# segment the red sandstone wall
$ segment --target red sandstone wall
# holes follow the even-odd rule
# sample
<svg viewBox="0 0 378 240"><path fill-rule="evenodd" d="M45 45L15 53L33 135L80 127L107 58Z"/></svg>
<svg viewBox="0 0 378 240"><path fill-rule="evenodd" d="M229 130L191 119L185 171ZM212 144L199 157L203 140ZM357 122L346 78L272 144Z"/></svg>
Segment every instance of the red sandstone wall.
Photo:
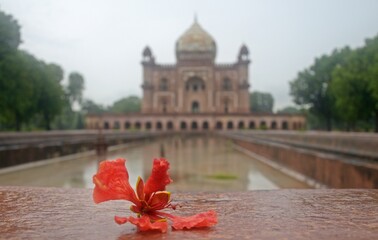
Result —
<svg viewBox="0 0 378 240"><path fill-rule="evenodd" d="M322 154L322 153L294 148L278 144L266 144L252 141L234 140L235 143L253 152L285 166L307 176L332 188L378 188L378 168L376 164L360 163L353 163L330 154Z"/></svg>

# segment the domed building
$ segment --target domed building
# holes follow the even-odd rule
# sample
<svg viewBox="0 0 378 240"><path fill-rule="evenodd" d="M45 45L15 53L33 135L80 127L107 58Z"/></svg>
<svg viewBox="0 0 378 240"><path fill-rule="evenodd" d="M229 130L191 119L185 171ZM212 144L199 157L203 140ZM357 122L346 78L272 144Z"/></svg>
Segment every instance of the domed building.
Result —
<svg viewBox="0 0 378 240"><path fill-rule="evenodd" d="M212 36L203 29L196 20L192 25L176 42L176 53L177 63L174 65L162 65L155 63L154 57L149 47L145 47L144 56L142 64L144 69L143 88L143 100L142 113L183 113L187 114L192 113L198 114L221 113L249 113L249 101L248 66L250 62L248 58L248 50L244 45L239 54L238 62L231 64L216 64L215 61L217 49L215 41Z"/></svg>
<svg viewBox="0 0 378 240"><path fill-rule="evenodd" d="M110 115L102 116L101 120L93 115L87 117L87 128L95 128L100 126L106 129L114 128L126 130L135 129L156 131L161 130L175 130L180 131L191 130L252 129L256 128L273 129L299 129L304 127L305 120L302 116L265 114L257 115L250 113L249 89L249 66L250 62L248 48L243 44L240 49L235 62L227 64L216 63L217 46L213 37L196 21L177 40L175 48L177 63L168 65L156 63L152 50L147 45L142 53L143 78L142 83L143 96L141 113L137 114L117 115Z"/></svg>

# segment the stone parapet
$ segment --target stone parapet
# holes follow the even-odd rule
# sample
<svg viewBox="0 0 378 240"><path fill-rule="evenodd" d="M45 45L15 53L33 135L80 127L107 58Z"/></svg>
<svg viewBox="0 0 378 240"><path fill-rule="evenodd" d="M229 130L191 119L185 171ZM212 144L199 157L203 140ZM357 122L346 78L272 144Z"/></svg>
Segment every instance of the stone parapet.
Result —
<svg viewBox="0 0 378 240"><path fill-rule="evenodd" d="M92 190L84 189L38 188L16 187L0 187L0 210L1 214L0 229L0 236L4 239L152 239L289 239L340 239L344 240L353 239L375 239L378 235L378 190L281 190L223 193L172 193L173 200L181 206L177 211L179 215L190 215L211 209L215 210L218 214L218 223L215 227L188 231L169 231L164 234L154 232L139 234L133 225L127 224L119 226L114 221L114 215L125 216L132 215L125 201L116 201L108 202L97 205L92 202Z"/></svg>
<svg viewBox="0 0 378 240"><path fill-rule="evenodd" d="M255 138L247 135L229 134L225 133L224 135L232 139L238 145L254 153L282 166L305 176L313 181L332 188L378 188L378 163L368 159L356 158L350 155L323 152L319 150L305 148L299 146L292 146L289 144L279 143L272 141ZM286 140L290 143L290 137Z"/></svg>

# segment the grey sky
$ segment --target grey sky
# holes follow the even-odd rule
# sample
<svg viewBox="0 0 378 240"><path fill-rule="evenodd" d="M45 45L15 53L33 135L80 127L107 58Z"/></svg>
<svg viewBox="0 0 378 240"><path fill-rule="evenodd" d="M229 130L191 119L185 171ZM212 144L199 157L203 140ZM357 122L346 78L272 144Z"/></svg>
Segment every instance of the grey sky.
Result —
<svg viewBox="0 0 378 240"><path fill-rule="evenodd" d="M199 22L217 41L217 62L221 63L234 62L241 44L245 43L249 48L252 61L250 68L250 76L251 90L267 91L273 93L276 109L291 104L288 82L296 77L297 72L312 64L315 57L331 52L334 48L348 45L354 47L363 45L364 39L378 35L378 0L266 0L262 1L244 0L223 1L209 0L140 0L136 1L114 0L0 0L0 6L2 10L13 15L19 22L22 27L22 35L23 43L21 47L43 60L57 63L63 67L67 76L69 72L77 70L84 75L86 82L85 97L107 105L120 98L132 94L142 96L140 85L142 80L141 55L142 50L146 45L150 46L159 63L175 63L174 47L176 40L192 24L194 13L197 13Z"/></svg>

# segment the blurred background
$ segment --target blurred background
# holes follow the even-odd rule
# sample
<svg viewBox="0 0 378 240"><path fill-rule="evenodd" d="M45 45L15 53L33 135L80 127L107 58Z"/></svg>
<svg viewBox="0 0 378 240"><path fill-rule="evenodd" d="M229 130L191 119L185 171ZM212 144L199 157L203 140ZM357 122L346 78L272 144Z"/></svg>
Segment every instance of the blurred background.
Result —
<svg viewBox="0 0 378 240"><path fill-rule="evenodd" d="M176 191L238 191L262 189L329 187L377 187L377 180L378 106L378 3L374 0L262 1L192 1L54 0L0 0L0 185L58 186L63 187L92 187L91 177L96 172L98 161L108 158L127 157L132 182L139 176L148 177L154 157L166 157L171 161L172 189ZM154 124L154 118L165 115L165 108L158 113L141 110L147 104L144 99L147 79L144 56L150 57L162 66L181 66L178 60L177 43L196 23L215 42L214 58L211 66L238 66L244 62L247 67L244 104L246 109L229 113L228 107L222 112L202 113L195 115L199 109L193 105L190 112L176 112L188 125L183 133L178 121L171 127L148 127L145 113ZM194 126L189 118L206 115L207 119L222 115L222 129L208 120L209 125ZM305 149L307 156L286 152L271 144L283 144L294 152ZM331 154L322 161L330 164L325 167L308 156ZM352 169L339 174L342 165L332 165L334 157ZM191 44L197 45L195 26ZM193 66L202 64L191 59ZM248 60L241 60L244 53ZM145 53L146 45L151 53Z"/></svg>

